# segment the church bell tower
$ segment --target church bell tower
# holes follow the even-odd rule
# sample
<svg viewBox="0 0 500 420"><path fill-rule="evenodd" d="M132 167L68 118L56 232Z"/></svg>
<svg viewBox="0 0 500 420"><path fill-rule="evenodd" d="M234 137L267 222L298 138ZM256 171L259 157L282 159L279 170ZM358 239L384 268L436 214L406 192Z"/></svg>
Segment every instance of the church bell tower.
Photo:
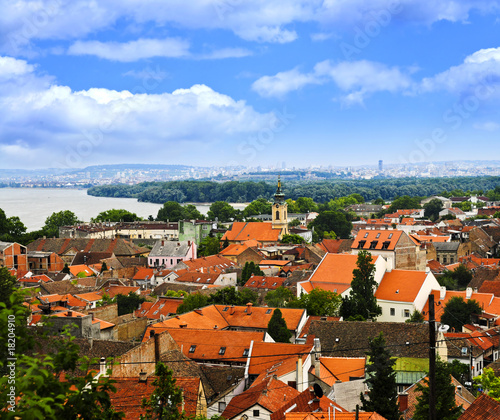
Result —
<svg viewBox="0 0 500 420"><path fill-rule="evenodd" d="M277 229L281 229L281 236L289 233L288 229L288 225L287 204L285 200L285 196L282 190L280 176L278 178L278 186L276 192L274 196L274 203L272 207L272 227Z"/></svg>

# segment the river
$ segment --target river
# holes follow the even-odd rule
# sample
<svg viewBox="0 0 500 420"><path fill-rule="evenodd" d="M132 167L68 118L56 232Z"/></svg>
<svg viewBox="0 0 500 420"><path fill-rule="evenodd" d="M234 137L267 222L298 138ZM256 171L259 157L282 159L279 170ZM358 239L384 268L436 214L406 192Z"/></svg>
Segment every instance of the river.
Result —
<svg viewBox="0 0 500 420"><path fill-rule="evenodd" d="M45 223L46 218L54 212L65 210L71 210L81 220L87 222L92 218L97 216L100 212L112 209L125 209L145 219L150 215L156 217L161 205L152 203L140 202L133 198L122 198L96 197L88 195L86 189L62 189L40 188L0 188L0 208L6 213L7 217L18 216L29 231L40 229ZM206 215L211 203L193 203L202 214ZM249 203L231 203L234 208L243 210Z"/></svg>

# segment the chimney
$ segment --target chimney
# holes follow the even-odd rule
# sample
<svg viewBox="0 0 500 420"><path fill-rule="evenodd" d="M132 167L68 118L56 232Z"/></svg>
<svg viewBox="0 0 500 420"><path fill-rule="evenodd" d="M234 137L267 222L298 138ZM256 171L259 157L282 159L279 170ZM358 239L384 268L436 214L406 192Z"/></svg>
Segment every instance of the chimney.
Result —
<svg viewBox="0 0 500 420"><path fill-rule="evenodd" d="M466 289L466 300L470 299L472 295L472 288L468 287Z"/></svg>
<svg viewBox="0 0 500 420"><path fill-rule="evenodd" d="M252 306L254 305L250 302L246 304L247 306L247 315L251 315L252 311Z"/></svg>
<svg viewBox="0 0 500 420"><path fill-rule="evenodd" d="M89 312L89 315L91 315L92 319L93 322L95 319L95 313L93 312Z"/></svg>
<svg viewBox="0 0 500 420"><path fill-rule="evenodd" d="M188 240L188 246L191 246L191 241Z"/></svg>
<svg viewBox="0 0 500 420"><path fill-rule="evenodd" d="M446 288L445 286L441 286L440 289L440 294L439 299L441 300L445 299L446 295Z"/></svg>
<svg viewBox="0 0 500 420"><path fill-rule="evenodd" d="M299 353L298 358L296 364L296 387L297 391L302 392L303 390L303 373L302 358L300 354Z"/></svg>
<svg viewBox="0 0 500 420"><path fill-rule="evenodd" d="M402 414L403 413L408 409L408 394L406 393L402 393L398 395L399 410Z"/></svg>
<svg viewBox="0 0 500 420"><path fill-rule="evenodd" d="M230 308L230 315L233 315L235 310L234 306L233 304Z"/></svg>
<svg viewBox="0 0 500 420"><path fill-rule="evenodd" d="M315 376L319 378L320 378L320 366L321 348L320 339L318 338L314 338L314 349L315 355L314 362Z"/></svg>
<svg viewBox="0 0 500 420"><path fill-rule="evenodd" d="M106 365L106 361L104 357L101 357L100 362L100 375L106 375L106 370L107 372Z"/></svg>
<svg viewBox="0 0 500 420"><path fill-rule="evenodd" d="M155 357L155 364L157 364L160 360L160 346L159 335L155 333L154 338Z"/></svg>
<svg viewBox="0 0 500 420"><path fill-rule="evenodd" d="M161 241L161 246L164 246L164 240Z"/></svg>
<svg viewBox="0 0 500 420"><path fill-rule="evenodd" d="M72 317L73 315L73 313L70 309L67 313L68 318L69 317Z"/></svg>
<svg viewBox="0 0 500 420"><path fill-rule="evenodd" d="M142 383L147 383L147 372L145 372L141 370L141 372L139 374L139 382Z"/></svg>

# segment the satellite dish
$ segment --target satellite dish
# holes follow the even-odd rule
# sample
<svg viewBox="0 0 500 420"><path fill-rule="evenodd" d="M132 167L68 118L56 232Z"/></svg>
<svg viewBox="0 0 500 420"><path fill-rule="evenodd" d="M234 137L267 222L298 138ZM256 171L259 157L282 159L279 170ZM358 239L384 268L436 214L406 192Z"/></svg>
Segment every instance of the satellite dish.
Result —
<svg viewBox="0 0 500 420"><path fill-rule="evenodd" d="M313 387L315 395L319 398L321 398L324 394L322 389L316 382Z"/></svg>
<svg viewBox="0 0 500 420"><path fill-rule="evenodd" d="M449 325L441 324L438 329L438 331L443 333L447 332L450 328L450 326Z"/></svg>

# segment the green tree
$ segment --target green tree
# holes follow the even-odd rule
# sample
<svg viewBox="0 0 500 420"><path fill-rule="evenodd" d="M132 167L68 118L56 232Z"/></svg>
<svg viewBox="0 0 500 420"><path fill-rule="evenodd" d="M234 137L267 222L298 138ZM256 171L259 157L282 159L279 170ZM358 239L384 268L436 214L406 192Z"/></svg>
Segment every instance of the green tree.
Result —
<svg viewBox="0 0 500 420"><path fill-rule="evenodd" d="M157 216L157 220L162 221L167 221L167 220L171 221L176 222L185 218L185 214L183 206L178 203L174 201L166 201L163 205L159 210Z"/></svg>
<svg viewBox="0 0 500 420"><path fill-rule="evenodd" d="M381 315L382 311L374 295L374 291L377 285L374 276L375 267L372 261L372 257L370 253L366 251L359 251L357 261L357 268L353 270L353 279L351 283L351 289L349 295L343 298L340 313L346 320L350 317L360 316L364 318L375 318Z"/></svg>
<svg viewBox="0 0 500 420"><path fill-rule="evenodd" d="M267 331L271 337L275 340L275 342L289 343L292 336L292 334L288 328L285 320L282 316L280 309L275 309L271 318L269 322Z"/></svg>
<svg viewBox="0 0 500 420"><path fill-rule="evenodd" d="M141 416L141 420L150 419L173 420L181 420L186 419L185 411L181 411L183 398L181 389L176 385L176 381L173 375L173 371L161 362L158 362L155 367L155 378L153 382L154 390L148 399L143 398L141 406L146 409L146 414Z"/></svg>
<svg viewBox="0 0 500 420"><path fill-rule="evenodd" d="M118 316L127 314L132 313L146 300L144 297L130 291L128 295L117 294L116 298L117 304Z"/></svg>
<svg viewBox="0 0 500 420"><path fill-rule="evenodd" d="M124 209L109 209L111 210L104 211L100 213L94 218L90 220L95 223L108 221L113 222L132 222L142 220L137 214L128 211Z"/></svg>
<svg viewBox="0 0 500 420"><path fill-rule="evenodd" d="M43 234L48 237L59 237L59 227L64 226L71 226L77 224L79 221L76 215L72 212L68 210L63 210L65 211L54 212L46 219L44 227L42 229Z"/></svg>
<svg viewBox="0 0 500 420"><path fill-rule="evenodd" d="M16 286L17 281L16 277L12 276L9 271L6 267L0 267L0 303L8 304L10 297L15 289L15 284Z"/></svg>
<svg viewBox="0 0 500 420"><path fill-rule="evenodd" d="M421 312L415 309L409 319L404 322L408 323L423 323L425 319Z"/></svg>
<svg viewBox="0 0 500 420"><path fill-rule="evenodd" d="M473 276L472 271L467 268L464 264L461 264L452 271L447 271L442 275L438 279L441 286L445 286L449 289L455 290L460 289L465 289L472 279Z"/></svg>
<svg viewBox="0 0 500 420"><path fill-rule="evenodd" d="M456 359L455 358L452 362L448 362L448 367L452 376L462 384L465 384L469 379L470 372L469 371L469 367L467 364L463 363Z"/></svg>
<svg viewBox="0 0 500 420"><path fill-rule="evenodd" d="M304 293L297 299L291 300L286 306L290 308L302 308L307 310L308 315L317 316L338 316L342 301L341 296L336 293L318 288L314 288L309 294Z"/></svg>
<svg viewBox="0 0 500 420"><path fill-rule="evenodd" d="M442 420L455 420L461 415L461 408L456 405L455 394L455 388L451 380L450 369L446 363L438 359L436 360L435 379L435 384L436 418ZM423 383L418 383L416 391L421 394L417 396L417 403L413 419L416 420L427 420L429 417L429 383L428 378L424 378Z"/></svg>
<svg viewBox="0 0 500 420"><path fill-rule="evenodd" d="M258 265L257 265L252 261L248 262L246 262L242 270L241 278L240 281L240 285L244 285L252 275L260 276L264 276L264 274Z"/></svg>
<svg viewBox="0 0 500 420"><path fill-rule="evenodd" d="M269 291L264 298L268 306L273 307L286 307L287 303L295 299L294 293L289 289L283 286L281 286L276 289Z"/></svg>
<svg viewBox="0 0 500 420"><path fill-rule="evenodd" d="M484 393L485 393L495 400L500 402L500 377L496 377L494 370L491 368L485 368L482 374L474 378L474 382L478 384L482 388Z"/></svg>
<svg viewBox="0 0 500 420"><path fill-rule="evenodd" d="M396 373L393 368L395 361L386 347L386 342L382 332L377 336L369 341L370 350L366 353L369 358L369 362L366 366L366 377L365 382L368 388L368 393L367 397L361 392L362 410L369 412L376 412L388 420L398 420L400 419L396 381Z"/></svg>
<svg viewBox="0 0 500 420"><path fill-rule="evenodd" d="M220 236L210 236L208 235L201 241L199 246L198 251L199 256L208 256L218 254L220 251L221 244L220 243Z"/></svg>
<svg viewBox="0 0 500 420"><path fill-rule="evenodd" d="M320 238L323 238L325 232L334 231L338 238L349 238L351 234L352 227L352 223L348 219L346 213L339 211L334 211L328 210L320 213L309 225L309 226L314 228Z"/></svg>
<svg viewBox="0 0 500 420"><path fill-rule="evenodd" d="M300 244L304 242L305 240L304 238L299 235L295 234L286 234L282 236L281 243L286 244Z"/></svg>
<svg viewBox="0 0 500 420"><path fill-rule="evenodd" d="M296 201L296 206L297 206L300 213L305 213L314 212L318 210L318 206L317 205L312 198L308 197L298 197Z"/></svg>
<svg viewBox="0 0 500 420"><path fill-rule="evenodd" d="M420 197L411 197L407 195L403 195L405 196L395 198L386 212L388 214L393 213L401 209L417 209L421 208L420 203Z"/></svg>
<svg viewBox="0 0 500 420"><path fill-rule="evenodd" d="M462 331L463 325L471 323L471 316L474 314L482 314L482 309L480 305L476 300L470 299L466 301L461 297L455 296L450 299L444 307L444 311L441 317L441 323L448 325L458 331Z"/></svg>
<svg viewBox="0 0 500 420"><path fill-rule="evenodd" d="M17 216L14 216L7 218L4 211L0 208L0 240L7 242L22 242L22 237L26 231L26 227Z"/></svg>
<svg viewBox="0 0 500 420"><path fill-rule="evenodd" d="M293 227L300 226L301 224L300 220L296 219L292 219L294 220L291 220L288 224L289 227Z"/></svg>
<svg viewBox="0 0 500 420"><path fill-rule="evenodd" d="M500 211L498 211L493 214L493 218L500 218Z"/></svg>
<svg viewBox="0 0 500 420"><path fill-rule="evenodd" d="M267 200L263 198L258 199L253 201L243 210L243 216L246 218L256 215L267 214L271 214L272 203Z"/></svg>
<svg viewBox="0 0 500 420"><path fill-rule="evenodd" d="M432 199L432 200L424 205L424 216L432 221L436 221L439 217L439 212L444 209L443 208L443 204L441 200L437 199Z"/></svg>
<svg viewBox="0 0 500 420"><path fill-rule="evenodd" d="M191 311L195 309L201 308L206 306L208 302L208 297L197 292L187 295L189 296L184 297L183 302L177 309L177 314L185 313Z"/></svg>
<svg viewBox="0 0 500 420"><path fill-rule="evenodd" d="M188 204L183 206L184 217L183 218L187 220L204 220L204 216L199 212L195 205L191 204Z"/></svg>
<svg viewBox="0 0 500 420"><path fill-rule="evenodd" d="M207 213L208 218L211 220L216 220L216 219L220 222L227 222L232 220L235 216L235 209L228 203L224 201L216 201L211 204L209 211Z"/></svg>
<svg viewBox="0 0 500 420"><path fill-rule="evenodd" d="M258 294L252 290L246 289L242 289L241 291L237 291L234 286L230 286L219 290L211 295L208 299L207 304L239 305L245 305L249 302L256 306L258 299Z"/></svg>

